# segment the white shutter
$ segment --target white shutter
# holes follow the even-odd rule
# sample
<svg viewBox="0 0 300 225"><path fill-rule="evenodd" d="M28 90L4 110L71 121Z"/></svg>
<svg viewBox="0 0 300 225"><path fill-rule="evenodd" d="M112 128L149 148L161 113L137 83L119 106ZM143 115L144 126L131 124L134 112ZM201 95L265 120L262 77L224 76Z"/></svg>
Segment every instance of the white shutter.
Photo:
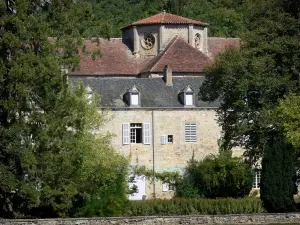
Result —
<svg viewBox="0 0 300 225"><path fill-rule="evenodd" d="M164 145L167 143L167 135L162 135L161 138L161 144Z"/></svg>
<svg viewBox="0 0 300 225"><path fill-rule="evenodd" d="M128 123L124 123L123 126L123 144L130 144L130 124Z"/></svg>
<svg viewBox="0 0 300 225"><path fill-rule="evenodd" d="M185 125L185 142L189 142L196 143L197 141L197 130L196 123L194 122L186 122Z"/></svg>
<svg viewBox="0 0 300 225"><path fill-rule="evenodd" d="M151 144L151 134L150 123L144 123L143 126L143 143L149 145Z"/></svg>

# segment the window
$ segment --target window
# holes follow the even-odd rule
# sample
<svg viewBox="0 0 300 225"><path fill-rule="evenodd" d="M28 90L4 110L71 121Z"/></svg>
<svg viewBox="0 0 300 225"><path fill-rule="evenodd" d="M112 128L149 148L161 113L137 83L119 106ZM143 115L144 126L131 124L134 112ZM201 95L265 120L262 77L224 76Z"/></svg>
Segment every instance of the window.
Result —
<svg viewBox="0 0 300 225"><path fill-rule="evenodd" d="M196 127L196 123L194 122L186 122L185 125L185 142L188 143L195 143L197 142Z"/></svg>
<svg viewBox="0 0 300 225"><path fill-rule="evenodd" d="M130 126L130 143L142 143L142 124L138 123L131 123Z"/></svg>
<svg viewBox="0 0 300 225"><path fill-rule="evenodd" d="M150 144L151 142L151 136L150 123L126 123L124 124L123 125L123 144L137 143Z"/></svg>
<svg viewBox="0 0 300 225"><path fill-rule="evenodd" d="M180 101L182 105L189 107L191 107L195 106L195 99L194 97L195 93L193 89L188 85L188 86L180 91L178 95L179 95L178 98L179 96L179 101Z"/></svg>
<svg viewBox="0 0 300 225"><path fill-rule="evenodd" d="M189 106L193 106L194 105L193 102L193 93L186 93L185 96L185 105Z"/></svg>
<svg viewBox="0 0 300 225"><path fill-rule="evenodd" d="M255 173L253 180L253 183L252 188L260 188L261 174L261 170L256 170Z"/></svg>
<svg viewBox="0 0 300 225"><path fill-rule="evenodd" d="M168 138L167 143L173 143L173 135L168 135Z"/></svg>
<svg viewBox="0 0 300 225"><path fill-rule="evenodd" d="M161 138L161 143L162 145L169 144L173 143L173 135L162 135Z"/></svg>
<svg viewBox="0 0 300 225"><path fill-rule="evenodd" d="M171 191L175 191L175 184L173 183L163 183L162 186L162 191L164 192Z"/></svg>
<svg viewBox="0 0 300 225"><path fill-rule="evenodd" d="M131 104L132 106L136 106L139 105L139 93L131 93Z"/></svg>

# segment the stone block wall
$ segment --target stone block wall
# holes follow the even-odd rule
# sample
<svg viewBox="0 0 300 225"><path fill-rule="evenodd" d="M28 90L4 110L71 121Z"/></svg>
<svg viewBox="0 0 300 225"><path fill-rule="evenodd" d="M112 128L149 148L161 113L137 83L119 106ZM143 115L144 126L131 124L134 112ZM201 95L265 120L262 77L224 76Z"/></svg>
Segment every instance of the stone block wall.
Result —
<svg viewBox="0 0 300 225"><path fill-rule="evenodd" d="M209 154L214 154L218 153L218 140L220 137L220 128L216 121L216 113L214 110L202 109L152 110L137 109L135 110L127 110L111 111L112 118L103 128L104 131L109 131L115 135L112 140L113 147L126 157L129 157L132 166L144 166L150 169L154 167L156 172L170 171L168 172L177 171L182 172L187 163L193 156L199 161ZM150 123L151 129L151 143L147 145L141 143L137 144L123 144L122 139L122 123ZM153 186L150 182L146 182L146 199L152 198L154 191L157 198L169 198L173 196L173 191L162 192L162 183L159 182ZM185 122L196 122L197 126L197 143L185 143ZM161 135L173 135L173 143L162 144ZM233 155L241 155L243 151L237 148Z"/></svg>
<svg viewBox="0 0 300 225"><path fill-rule="evenodd" d="M135 217L96 218L53 219L30 219L8 220L0 219L0 225L75 225L109 225L113 224L124 225L175 225L184 224L188 225L205 224L259 224L282 223L300 223L300 213L294 213L270 214L264 213L266 214L252 214L230 215L212 215L190 216L182 216L160 217L155 216Z"/></svg>

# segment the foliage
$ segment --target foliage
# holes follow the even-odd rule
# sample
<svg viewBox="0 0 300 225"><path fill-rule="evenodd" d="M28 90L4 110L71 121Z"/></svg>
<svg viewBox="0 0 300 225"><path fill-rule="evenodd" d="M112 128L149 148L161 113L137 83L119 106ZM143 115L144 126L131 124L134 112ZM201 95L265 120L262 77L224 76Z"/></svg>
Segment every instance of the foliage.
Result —
<svg viewBox="0 0 300 225"><path fill-rule="evenodd" d="M297 193L297 190L295 182L295 178L296 176L294 168L294 150L291 144L285 143L284 138L278 138L276 134L269 141L263 157L262 166L262 179L261 186L260 190L261 196L264 206L268 212L284 212L295 211L296 207L294 202L293 195Z"/></svg>
<svg viewBox="0 0 300 225"><path fill-rule="evenodd" d="M78 65L77 50L82 41L80 26L89 19L91 8L87 3L75 3L71 0L63 1L41 1L20 0L10 1L8 5L0 4L0 99L0 217L53 216L67 216L76 206L94 196L110 199L123 195L120 190L125 184L127 161L110 147L110 135L92 135L91 130L97 130L105 121L105 115L97 113L98 98L92 104L88 104L85 88L80 85L68 83L66 74L62 72L62 68L72 70Z"/></svg>
<svg viewBox="0 0 300 225"><path fill-rule="evenodd" d="M139 175L143 175L152 182L154 181L154 179L162 181L164 183L171 183L175 182L179 179L181 178L179 172L168 172L170 171L156 172L154 174L152 169L148 169L144 166L134 167L134 174Z"/></svg>
<svg viewBox="0 0 300 225"><path fill-rule="evenodd" d="M189 215L226 214L251 213L261 213L265 211L260 200L256 198L251 198L246 198L237 199L227 198L214 199L192 198L177 198L170 200L156 200L134 201L130 201L127 208L123 214L123 216L145 216L158 215L162 216L181 215Z"/></svg>
<svg viewBox="0 0 300 225"><path fill-rule="evenodd" d="M292 1L268 0L264 1L253 1L255 5L249 6L247 23L249 28L242 40L242 44L240 50L230 49L218 57L213 66L209 69L199 95L203 100L210 101L218 100L222 103L218 110L219 122L222 127L222 149L229 149L235 146L243 146L246 150L244 154L248 160L254 164L258 162L260 158L272 154L270 140L278 140L284 138L286 125L282 124L282 116L277 110L280 100L292 93L299 93L300 49L299 36L300 32L299 13L299 5ZM295 149L290 146L281 162L280 168L284 165L290 164L293 168L286 168L285 180L288 186L293 183L292 179L295 173L295 163L298 156ZM283 204L285 198L290 198L290 187L286 192L279 186L275 195L284 197L278 199L278 205ZM276 165L265 166L263 174L271 174ZM275 201L275 197L265 196L266 202ZM266 175L261 180L268 179ZM269 195L269 190L265 194Z"/></svg>
<svg viewBox="0 0 300 225"><path fill-rule="evenodd" d="M281 123L284 128L286 137L289 142L296 148L300 148L300 113L299 115L300 109L300 97L295 95L292 95L288 96L284 99L280 101L280 104L277 111L279 115Z"/></svg>
<svg viewBox="0 0 300 225"><path fill-rule="evenodd" d="M197 187L195 187L195 186L188 176L183 176L183 178L178 180L177 181L175 184L176 190L175 195L176 197L191 198L196 198L200 197L199 191Z"/></svg>
<svg viewBox="0 0 300 225"><path fill-rule="evenodd" d="M224 152L220 152L220 155L210 155L206 157L203 161L197 161L193 159L190 161L186 169L187 176L198 190L199 194L205 197L210 198L217 198L232 197L234 198L247 196L251 190L252 184L252 174L251 169L249 165L242 162L240 158L233 158L230 153Z"/></svg>
<svg viewBox="0 0 300 225"><path fill-rule="evenodd" d="M250 9L248 18L249 30L246 34L239 50L230 49L225 53L219 56L212 67L208 69L205 81L200 91L200 97L206 101L213 101L217 99L221 101L221 105L218 110L219 122L222 127L223 137L223 142L222 147L226 149L236 146L242 146L246 148L246 155L251 162L256 162L262 155L265 144L269 135L274 129L278 130L282 130L278 119L274 113L274 109L278 106L279 100L291 92L297 92L299 79L298 78L300 67L299 63L300 53L300 44L298 40L299 30L299 22L292 16L284 11L279 1L257 1L254 7Z"/></svg>
<svg viewBox="0 0 300 225"><path fill-rule="evenodd" d="M85 29L84 34L86 37L101 36L109 38L110 37L118 37L121 35L120 28L128 25L135 21L160 13L164 10L168 13L172 13L181 16L187 17L192 19L199 20L209 23L210 27L209 31L212 36L233 37L238 37L242 33L246 31L248 26L247 21L248 15L247 13L249 8L255 7L251 0L242 0L238 1L230 0L225 1L221 0L150 0L103 0L99 1L93 0L85 0L86 2L90 2L92 4L93 12L93 22L87 26L86 26L81 29Z"/></svg>

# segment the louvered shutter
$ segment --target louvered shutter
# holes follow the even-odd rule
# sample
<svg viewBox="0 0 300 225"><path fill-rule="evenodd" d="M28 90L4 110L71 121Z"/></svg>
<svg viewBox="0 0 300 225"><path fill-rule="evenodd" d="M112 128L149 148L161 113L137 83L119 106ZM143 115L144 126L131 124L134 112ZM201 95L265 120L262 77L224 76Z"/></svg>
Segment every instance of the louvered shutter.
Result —
<svg viewBox="0 0 300 225"><path fill-rule="evenodd" d="M196 143L197 141L197 136L196 123L194 122L186 122L185 125L185 142L190 143Z"/></svg>
<svg viewBox="0 0 300 225"><path fill-rule="evenodd" d="M167 135L162 135L161 138L161 144L164 145L167 143Z"/></svg>
<svg viewBox="0 0 300 225"><path fill-rule="evenodd" d="M130 124L128 123L124 123L123 126L123 144L130 144Z"/></svg>
<svg viewBox="0 0 300 225"><path fill-rule="evenodd" d="M149 145L151 144L151 134L150 123L144 123L143 126L143 143Z"/></svg>

